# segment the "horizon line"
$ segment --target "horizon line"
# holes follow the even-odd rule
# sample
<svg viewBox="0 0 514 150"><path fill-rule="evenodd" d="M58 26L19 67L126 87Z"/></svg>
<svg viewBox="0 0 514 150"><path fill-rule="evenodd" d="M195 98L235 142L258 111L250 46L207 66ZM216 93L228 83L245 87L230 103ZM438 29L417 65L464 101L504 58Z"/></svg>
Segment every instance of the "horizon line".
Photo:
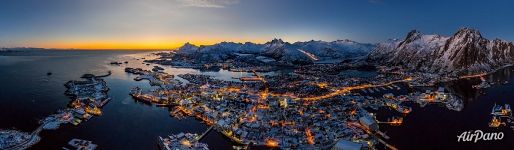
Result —
<svg viewBox="0 0 514 150"><path fill-rule="evenodd" d="M288 38L281 37L281 38L276 37L271 38L266 38L269 40L231 40L203 41L194 41L196 40L188 41L184 41L177 43L170 42L168 43L156 43L152 44L144 43L139 43L135 44L130 42L119 42L111 43L107 42L107 44L103 43L86 44L76 43L71 45L81 45L79 46L70 46L70 42L66 44L60 44L64 46L26 46L0 47L0 49L25 48L37 48L59 50L175 50L179 48L188 43L197 46L210 46L221 43L225 42L242 44L250 42L256 44L264 44L271 41L276 40L281 40L287 43L291 43L291 44L299 42L320 41L328 42L341 41L346 41L346 40L362 44L377 44L393 39L402 39L402 37L393 38L389 38L380 42L362 42L358 41L348 38L339 38L328 40L317 39L303 40L283 40ZM409 32L416 31L420 32L426 35L433 35L450 36L452 35L444 35L436 33L429 33L431 34L424 33L417 29L414 29ZM476 30L481 33L479 29L470 27L460 27L457 31L464 29ZM496 37L491 39L498 39L510 42L513 41L506 40ZM490 39L486 37L485 37L483 38Z"/></svg>
<svg viewBox="0 0 514 150"><path fill-rule="evenodd" d="M154 47L150 46L146 47L139 46L135 46L135 48L123 47L124 46L116 47L108 47L110 48L100 46L96 47L90 45L86 45L74 47L64 47L42 46L24 46L4 47L0 47L0 49L17 49L15 48L24 49L37 49L60 50L175 50L183 46L188 43L197 46L211 46L217 44L226 42L229 43L235 43L242 44L246 43L263 44L270 42L274 40L281 40L286 43L291 43L315 41L331 42L340 41L350 41L363 44L376 44L380 42L361 42L353 40L348 38L331 40L312 39L310 40L297 40L293 42L292 41L284 40L284 38L271 38L271 40L261 41L241 41L227 40L212 42L202 43L204 42L183 42L176 44L178 46L164 46L159 48L158 46ZM119 44L122 45L124 44Z"/></svg>

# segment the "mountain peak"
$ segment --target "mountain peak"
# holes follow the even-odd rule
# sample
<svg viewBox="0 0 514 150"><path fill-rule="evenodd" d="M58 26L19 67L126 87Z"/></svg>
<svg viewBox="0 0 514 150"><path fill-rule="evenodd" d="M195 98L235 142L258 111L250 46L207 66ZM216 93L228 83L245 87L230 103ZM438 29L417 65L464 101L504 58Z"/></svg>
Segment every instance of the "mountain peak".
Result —
<svg viewBox="0 0 514 150"><path fill-rule="evenodd" d="M410 39L412 40L420 38L422 34L420 31L416 30L412 30L407 34L406 39L406 40Z"/></svg>
<svg viewBox="0 0 514 150"><path fill-rule="evenodd" d="M273 40L266 43L266 45L268 45L270 47L281 47L287 44L286 42L285 42L281 39L274 38Z"/></svg>
<svg viewBox="0 0 514 150"><path fill-rule="evenodd" d="M404 41L401 42L398 46L406 45L421 38L422 37L422 33L417 30L411 30L407 35Z"/></svg>
<svg viewBox="0 0 514 150"><path fill-rule="evenodd" d="M198 48L199 47L188 42L187 41L184 45L178 48L179 51L188 51L193 50Z"/></svg>
<svg viewBox="0 0 514 150"><path fill-rule="evenodd" d="M282 39L278 38L279 39L275 38L271 41L270 42L270 43L275 44L284 43L284 41Z"/></svg>
<svg viewBox="0 0 514 150"><path fill-rule="evenodd" d="M474 39L477 38L482 38L482 36L479 30L465 27L460 29L454 34L454 37L469 37Z"/></svg>
<svg viewBox="0 0 514 150"><path fill-rule="evenodd" d="M196 45L189 43L191 42L187 42L181 47L192 47L190 46L196 47Z"/></svg>
<svg viewBox="0 0 514 150"><path fill-rule="evenodd" d="M349 39L344 39L342 40L336 40L336 42L340 42L349 43L358 43L354 41Z"/></svg>
<svg viewBox="0 0 514 150"><path fill-rule="evenodd" d="M413 29L403 41L399 43L392 41L379 45L372 53L368 55L368 60L376 61L384 65L400 65L408 69L425 72L452 75L457 75L484 72L487 72L505 65L514 63L514 46L509 42L497 39L491 41L484 38L478 30L470 28L461 28L452 37L447 37L436 35L424 35Z"/></svg>

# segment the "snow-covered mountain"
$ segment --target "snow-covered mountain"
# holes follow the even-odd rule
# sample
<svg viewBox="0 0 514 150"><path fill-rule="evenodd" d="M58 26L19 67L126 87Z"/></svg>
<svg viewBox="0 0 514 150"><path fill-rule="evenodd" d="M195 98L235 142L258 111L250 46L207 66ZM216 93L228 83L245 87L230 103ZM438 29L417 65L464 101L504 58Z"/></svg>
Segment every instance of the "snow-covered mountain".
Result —
<svg viewBox="0 0 514 150"><path fill-rule="evenodd" d="M182 54L189 54L196 53L198 51L199 47L188 42L189 43L185 43L182 47L178 48L176 52Z"/></svg>
<svg viewBox="0 0 514 150"><path fill-rule="evenodd" d="M483 37L478 30L467 28L462 28L452 36L448 37L437 35L425 35L415 30L408 33L407 37L403 41L395 40L391 40L378 44L376 48L368 55L368 60L382 64L395 65L400 65L413 70L435 73L446 74L465 74L489 71L505 65L514 63L514 48L513 43L497 39L492 41Z"/></svg>
<svg viewBox="0 0 514 150"><path fill-rule="evenodd" d="M237 54L253 54L259 56L263 56L275 59L277 61L286 64L306 64L318 61L321 61L329 59L337 59L350 58L360 56L364 56L370 52L374 47L374 45L355 42L348 40L340 40L331 42L319 41L311 41L290 43L282 41L281 39L273 39L273 40L263 44L259 44L248 42L244 43L223 42L207 46L197 46L187 43L175 52L181 56L184 56L202 61L213 62L213 61L217 62L232 58L237 56Z"/></svg>

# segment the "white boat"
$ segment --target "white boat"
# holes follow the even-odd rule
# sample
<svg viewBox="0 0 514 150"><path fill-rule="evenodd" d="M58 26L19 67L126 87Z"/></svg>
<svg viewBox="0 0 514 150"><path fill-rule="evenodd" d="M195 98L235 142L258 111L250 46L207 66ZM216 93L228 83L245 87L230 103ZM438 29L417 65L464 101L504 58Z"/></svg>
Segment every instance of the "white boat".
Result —
<svg viewBox="0 0 514 150"><path fill-rule="evenodd" d="M97 148L97 145L92 143L93 142L85 140L77 139L73 139L69 141L68 144L73 147L81 150L93 150Z"/></svg>
<svg viewBox="0 0 514 150"><path fill-rule="evenodd" d="M511 114L511 109L509 104L506 104L503 106L495 104L492 109L491 114L497 116L510 116Z"/></svg>

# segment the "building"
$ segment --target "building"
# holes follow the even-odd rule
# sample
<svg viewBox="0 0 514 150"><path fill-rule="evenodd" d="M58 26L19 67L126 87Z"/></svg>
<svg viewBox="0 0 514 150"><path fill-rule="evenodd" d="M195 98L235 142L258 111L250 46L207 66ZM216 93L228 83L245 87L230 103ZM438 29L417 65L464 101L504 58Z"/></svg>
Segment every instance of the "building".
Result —
<svg viewBox="0 0 514 150"><path fill-rule="evenodd" d="M379 129L377 122L370 116L364 116L359 118L359 123L365 127L371 130L376 131Z"/></svg>
<svg viewBox="0 0 514 150"><path fill-rule="evenodd" d="M363 145L359 143L351 142L353 141L343 140L339 140L332 148L331 150L361 150L363 149Z"/></svg>
<svg viewBox="0 0 514 150"><path fill-rule="evenodd" d="M289 99L285 97L283 98L279 101L279 103L280 107L285 108L287 108L289 103Z"/></svg>
<svg viewBox="0 0 514 150"><path fill-rule="evenodd" d="M387 93L383 95L383 97L389 99L393 99L394 98L394 94L390 93Z"/></svg>

